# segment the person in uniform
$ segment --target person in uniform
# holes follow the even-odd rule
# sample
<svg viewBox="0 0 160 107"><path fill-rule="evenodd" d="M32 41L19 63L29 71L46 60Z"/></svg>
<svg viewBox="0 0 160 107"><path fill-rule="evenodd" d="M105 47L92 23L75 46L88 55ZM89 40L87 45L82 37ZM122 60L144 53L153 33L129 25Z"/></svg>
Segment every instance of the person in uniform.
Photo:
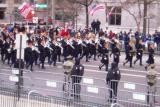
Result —
<svg viewBox="0 0 160 107"><path fill-rule="evenodd" d="M62 52L60 51L62 51L62 47L60 42L60 38L57 37L56 39L58 40L56 40L57 46L56 44L57 52L58 61L61 62L61 56Z"/></svg>
<svg viewBox="0 0 160 107"><path fill-rule="evenodd" d="M75 61L75 63L72 69L71 74L72 82L73 94L74 98L80 98L81 85L80 85L82 78L82 77L84 74L84 67L80 62L80 58L76 58Z"/></svg>
<svg viewBox="0 0 160 107"><path fill-rule="evenodd" d="M131 42L130 41L126 49L127 55L126 60L123 64L124 67L125 65L125 64L129 62L130 63L130 67L132 67L132 62L134 54L134 51L133 46Z"/></svg>
<svg viewBox="0 0 160 107"><path fill-rule="evenodd" d="M68 44L67 46L68 37L66 36L65 35L62 41L61 40L63 51L63 56L65 60L68 55Z"/></svg>
<svg viewBox="0 0 160 107"><path fill-rule="evenodd" d="M98 43L98 57L102 56L102 53L104 52L102 52L104 45L105 42L104 37L100 37Z"/></svg>
<svg viewBox="0 0 160 107"><path fill-rule="evenodd" d="M40 56L39 61L40 61L38 65L39 65L40 68L40 64L42 64L41 68L44 69L45 69L44 65L45 59L45 54L46 56L45 51L45 41L43 40L42 39L38 48L40 52Z"/></svg>
<svg viewBox="0 0 160 107"><path fill-rule="evenodd" d="M26 66L27 70L30 66L30 71L33 71L33 67L34 59L32 48L33 48L32 45L33 47L32 41L29 40L28 43L28 47L25 48L25 54Z"/></svg>
<svg viewBox="0 0 160 107"><path fill-rule="evenodd" d="M8 66L10 64L11 52L11 46L10 39L8 37L5 43L4 42L5 54L5 59L4 58L3 63L5 63L5 60L8 60L7 62Z"/></svg>
<svg viewBox="0 0 160 107"><path fill-rule="evenodd" d="M116 41L115 47L113 51L113 60L117 65L117 67L119 63L120 53L119 43L117 42Z"/></svg>
<svg viewBox="0 0 160 107"><path fill-rule="evenodd" d="M148 52L149 52L148 56L148 60L147 61L146 60L147 64L145 67L146 71L152 64L153 66L155 62L154 59L154 55L155 53L154 48L154 44L153 43L149 45Z"/></svg>
<svg viewBox="0 0 160 107"><path fill-rule="evenodd" d="M12 44L11 53L11 62L10 66L11 68L14 63L15 65L16 59L17 50L15 48L15 43Z"/></svg>
<svg viewBox="0 0 160 107"><path fill-rule="evenodd" d="M136 61L135 59L134 63L135 65L137 61L140 60L140 66L142 66L142 62L143 50L142 40L139 40L139 41L136 47L137 47L136 57Z"/></svg>
<svg viewBox="0 0 160 107"><path fill-rule="evenodd" d="M116 100L114 102L116 102L117 96L118 86L118 82L119 82L121 78L121 74L117 65L118 64L114 62L111 64L111 68L110 68L106 77L106 81L109 86L112 90L108 90L110 91L110 102L113 102L113 99Z"/></svg>
<svg viewBox="0 0 160 107"><path fill-rule="evenodd" d="M101 63L103 64L99 65L99 69L101 70L101 69L105 64L105 71L108 71L109 59L108 55L109 55L108 42L105 42L104 47L102 51L103 52L102 55Z"/></svg>
<svg viewBox="0 0 160 107"><path fill-rule="evenodd" d="M74 46L73 52L73 56L75 59L78 58L79 50L78 44L78 40L76 36L73 41L73 48Z"/></svg>
<svg viewBox="0 0 160 107"><path fill-rule="evenodd" d="M96 41L95 35L92 35L91 39L90 40L89 46L90 54L89 58L92 58L90 57L94 56L94 60L96 60L96 47L97 45L95 39Z"/></svg>
<svg viewBox="0 0 160 107"><path fill-rule="evenodd" d="M82 53L81 60L85 55L86 57L86 62L89 62L89 41L87 36L82 42Z"/></svg>
<svg viewBox="0 0 160 107"><path fill-rule="evenodd" d="M53 62L53 66L56 66L57 59L58 53L57 55L58 51L58 47L57 49L58 44L57 44L56 40L52 40L51 47L52 50L51 55L51 59L50 66Z"/></svg>

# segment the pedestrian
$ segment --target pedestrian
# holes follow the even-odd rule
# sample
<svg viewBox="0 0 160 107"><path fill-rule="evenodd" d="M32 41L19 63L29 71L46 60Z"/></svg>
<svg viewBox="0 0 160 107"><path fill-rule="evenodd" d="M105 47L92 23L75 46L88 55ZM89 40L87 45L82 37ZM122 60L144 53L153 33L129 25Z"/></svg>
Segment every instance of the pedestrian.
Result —
<svg viewBox="0 0 160 107"><path fill-rule="evenodd" d="M106 77L106 81L109 86L110 89L112 89L108 91L110 91L110 102L113 102L113 100L115 104L117 98L118 84L121 78L121 73L117 65L118 64L114 62L111 64L111 68L110 68Z"/></svg>
<svg viewBox="0 0 160 107"><path fill-rule="evenodd" d="M80 58L76 58L75 63L72 69L71 74L72 82L73 94L74 98L80 98L81 85L80 85L82 78L82 77L84 74L84 67L80 62Z"/></svg>

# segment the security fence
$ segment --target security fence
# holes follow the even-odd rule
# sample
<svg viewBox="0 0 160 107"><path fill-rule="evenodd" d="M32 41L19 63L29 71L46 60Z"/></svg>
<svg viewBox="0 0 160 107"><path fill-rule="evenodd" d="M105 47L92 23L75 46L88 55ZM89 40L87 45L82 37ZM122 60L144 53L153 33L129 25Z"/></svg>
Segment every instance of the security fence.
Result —
<svg viewBox="0 0 160 107"><path fill-rule="evenodd" d="M67 81L64 79L66 75L55 73L54 77L52 80L48 79L40 78L23 77L23 85L20 86L19 89L14 79L13 75L9 74L0 74L0 106L3 107L119 107L160 107L159 103L160 99L160 87L156 86L155 89L157 90L150 90L150 88L147 84L131 83L133 82L123 81L111 81L107 83L105 79L102 79L90 77L73 76ZM5 79L8 78L9 80Z"/></svg>

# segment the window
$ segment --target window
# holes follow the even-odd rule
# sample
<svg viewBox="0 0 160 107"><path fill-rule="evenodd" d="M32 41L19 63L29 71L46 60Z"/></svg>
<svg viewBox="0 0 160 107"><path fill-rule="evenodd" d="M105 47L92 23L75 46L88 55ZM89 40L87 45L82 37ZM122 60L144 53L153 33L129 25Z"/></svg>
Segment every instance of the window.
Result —
<svg viewBox="0 0 160 107"><path fill-rule="evenodd" d="M0 0L0 3L5 3L7 1L5 0Z"/></svg>
<svg viewBox="0 0 160 107"><path fill-rule="evenodd" d="M121 8L120 7L108 7L109 13L112 10L112 13L109 15L109 25L121 25ZM114 9L113 8L114 8ZM112 10L113 9L113 10Z"/></svg>
<svg viewBox="0 0 160 107"><path fill-rule="evenodd" d="M0 8L0 20L4 19L5 17L5 8Z"/></svg>

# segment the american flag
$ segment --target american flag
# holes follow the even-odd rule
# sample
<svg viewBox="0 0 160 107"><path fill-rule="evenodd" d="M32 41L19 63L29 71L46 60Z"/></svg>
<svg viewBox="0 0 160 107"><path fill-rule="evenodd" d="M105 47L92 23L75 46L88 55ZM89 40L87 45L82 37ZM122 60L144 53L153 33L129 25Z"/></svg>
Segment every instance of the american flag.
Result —
<svg viewBox="0 0 160 107"><path fill-rule="evenodd" d="M31 12L33 9L32 5L31 7L29 3L24 2L18 9L20 13L25 19L29 19L32 18L32 13Z"/></svg>
<svg viewBox="0 0 160 107"><path fill-rule="evenodd" d="M89 14L93 16L96 11L98 10L105 9L103 5L101 4L95 4L90 8L89 13Z"/></svg>
<svg viewBox="0 0 160 107"><path fill-rule="evenodd" d="M109 11L107 15L109 16L113 14L112 13L115 8L115 6L113 6L110 11Z"/></svg>

